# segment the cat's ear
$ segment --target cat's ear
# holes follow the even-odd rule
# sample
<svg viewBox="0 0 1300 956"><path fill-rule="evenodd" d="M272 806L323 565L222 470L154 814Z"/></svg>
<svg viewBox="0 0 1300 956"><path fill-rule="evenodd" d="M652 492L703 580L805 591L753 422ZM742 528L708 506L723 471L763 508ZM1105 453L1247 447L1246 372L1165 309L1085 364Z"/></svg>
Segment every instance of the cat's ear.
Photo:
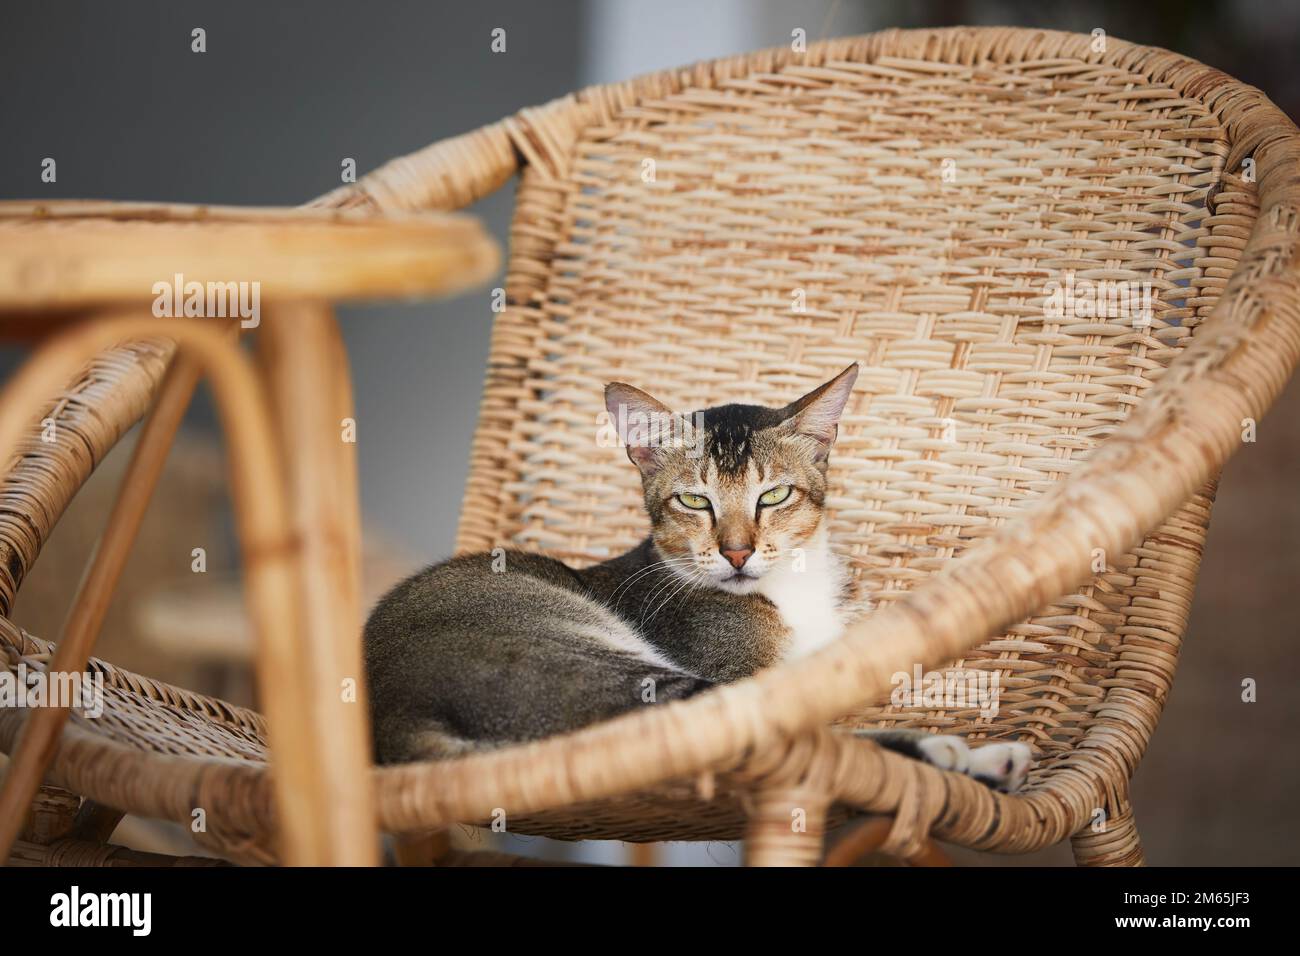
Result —
<svg viewBox="0 0 1300 956"><path fill-rule="evenodd" d="M691 440L689 423L666 406L646 393L626 383L614 382L605 387L605 406L620 440L626 447L629 459L637 466L643 477L649 477L657 471L661 463L661 451L669 445Z"/></svg>
<svg viewBox="0 0 1300 956"><path fill-rule="evenodd" d="M831 380L785 407L787 427L794 433L813 439L818 445L815 461L819 464L825 463L838 432L838 423L850 397L859 372L859 366L855 362Z"/></svg>

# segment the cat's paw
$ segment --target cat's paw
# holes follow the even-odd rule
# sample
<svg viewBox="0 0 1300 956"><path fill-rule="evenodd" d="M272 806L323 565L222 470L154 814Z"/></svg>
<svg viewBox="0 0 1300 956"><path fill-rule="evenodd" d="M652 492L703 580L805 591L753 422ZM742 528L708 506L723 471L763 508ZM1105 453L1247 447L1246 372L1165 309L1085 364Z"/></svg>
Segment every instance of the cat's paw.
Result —
<svg viewBox="0 0 1300 956"><path fill-rule="evenodd" d="M855 730L856 735L885 748L925 762L939 769L967 775L992 788L1009 793L1017 791L1025 784L1032 759L1032 750L1028 745L1017 742L994 742L972 749L963 737L954 735L934 735L915 730L871 730Z"/></svg>
<svg viewBox="0 0 1300 956"><path fill-rule="evenodd" d="M1024 785L1032 758L1032 751L1026 744L1014 742L988 744L970 751L966 771L972 777L995 789L1013 794Z"/></svg>
<svg viewBox="0 0 1300 956"><path fill-rule="evenodd" d="M925 735L916 741L916 748L923 760L937 768L965 774L970 772L971 751L963 738L951 735Z"/></svg>

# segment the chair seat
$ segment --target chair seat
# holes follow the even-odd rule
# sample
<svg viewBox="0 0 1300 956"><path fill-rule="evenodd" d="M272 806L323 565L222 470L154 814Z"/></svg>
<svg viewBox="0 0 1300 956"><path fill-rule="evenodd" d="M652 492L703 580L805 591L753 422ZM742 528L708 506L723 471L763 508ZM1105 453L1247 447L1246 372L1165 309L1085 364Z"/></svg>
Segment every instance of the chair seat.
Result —
<svg viewBox="0 0 1300 956"><path fill-rule="evenodd" d="M178 762L187 762L204 772L220 773L235 766L254 772L255 787L266 786L267 747L265 719L255 711L132 673L93 657L88 672L104 679L104 712L96 718L74 711L64 737L81 743L80 764L110 769L124 748L144 757L161 774L175 772ZM671 780L649 789L509 818L508 829L513 834L568 840L615 840L631 842L741 840L746 820L743 789L707 779ZM0 659L13 671L21 659L29 672L46 665L55 645L27 634L0 617ZM220 804L206 809L217 832L229 825L242 834L241 844L252 839L266 855L272 853L272 820L254 821L242 815L228 821L221 818L233 807ZM0 710L0 750L9 750L21 720L21 710ZM112 784L102 789L77 787L89 797L127 812L141 812L140 808L115 801ZM67 761L55 758L55 782L62 783ZM832 814L835 824L849 818L851 809L842 806ZM177 817L177 822L190 823L189 814ZM491 819L464 822L491 825Z"/></svg>

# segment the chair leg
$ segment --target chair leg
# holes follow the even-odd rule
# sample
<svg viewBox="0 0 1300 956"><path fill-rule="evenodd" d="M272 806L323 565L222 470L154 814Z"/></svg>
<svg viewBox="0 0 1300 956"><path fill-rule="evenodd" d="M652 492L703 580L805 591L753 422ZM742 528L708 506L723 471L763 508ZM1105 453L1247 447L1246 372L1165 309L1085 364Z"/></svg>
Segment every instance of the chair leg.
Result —
<svg viewBox="0 0 1300 956"><path fill-rule="evenodd" d="M1096 831L1090 826L1071 836L1071 845L1077 866L1137 867L1146 865L1131 805L1125 800L1120 809L1112 813L1105 822L1104 830Z"/></svg>
<svg viewBox="0 0 1300 956"><path fill-rule="evenodd" d="M746 866L816 866L822 857L826 814L829 802L825 794L805 788L772 788L759 791L755 796L750 811L745 846Z"/></svg>
<svg viewBox="0 0 1300 956"><path fill-rule="evenodd" d="M823 865L832 868L853 866L866 857L877 852L887 839L893 822L888 816L877 816L869 818L847 834L827 852ZM918 853L908 858L899 858L899 862L907 866L924 867L952 867L951 859L932 839L925 839Z"/></svg>
<svg viewBox="0 0 1300 956"><path fill-rule="evenodd" d="M435 866L451 852L450 831L445 828L432 831L414 834L399 834L394 837L394 857L397 865L403 867Z"/></svg>

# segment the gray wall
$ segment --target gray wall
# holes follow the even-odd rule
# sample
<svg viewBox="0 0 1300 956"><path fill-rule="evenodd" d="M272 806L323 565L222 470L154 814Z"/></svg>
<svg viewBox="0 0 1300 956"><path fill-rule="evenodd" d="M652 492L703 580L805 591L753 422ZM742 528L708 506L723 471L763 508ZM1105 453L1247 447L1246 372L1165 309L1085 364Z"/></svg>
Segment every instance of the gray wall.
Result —
<svg viewBox="0 0 1300 956"><path fill-rule="evenodd" d="M575 2L376 3L314 2L54 2L7 8L0 37L1 195L5 198L101 198L282 206L296 204L339 185L341 158L355 157L361 174L391 158L577 87L582 6ZM369 522L415 553L430 558L447 553L452 542L487 350L491 314L486 289L448 302L342 308L340 313L355 375L363 504ZM508 188L475 209L504 243L512 193ZM489 51L490 31L499 26L507 29L507 54ZM57 183L40 182L44 157L57 159ZM207 31L207 53L191 52L191 29ZM201 401L190 423L210 427L211 412ZM0 375L19 358L12 351L0 354Z"/></svg>

